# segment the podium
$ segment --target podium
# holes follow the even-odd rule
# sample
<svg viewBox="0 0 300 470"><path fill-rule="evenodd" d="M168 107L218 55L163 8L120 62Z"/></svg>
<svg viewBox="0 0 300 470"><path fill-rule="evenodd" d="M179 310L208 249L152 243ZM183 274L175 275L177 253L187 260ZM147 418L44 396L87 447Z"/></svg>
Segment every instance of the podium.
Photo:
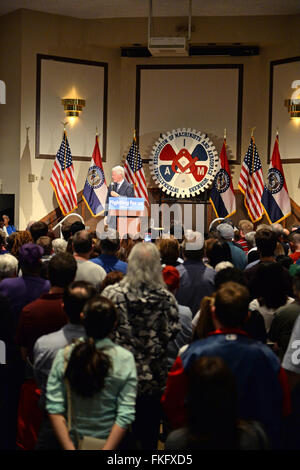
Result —
<svg viewBox="0 0 300 470"><path fill-rule="evenodd" d="M140 232L141 228L141 224L140 217L147 217L148 215L146 208L145 210L144 198L130 198L119 196L121 197L109 197L108 211L108 215L110 219L111 223L109 223L110 226L114 225L113 229L114 227L118 231L121 238L126 234L134 235Z"/></svg>

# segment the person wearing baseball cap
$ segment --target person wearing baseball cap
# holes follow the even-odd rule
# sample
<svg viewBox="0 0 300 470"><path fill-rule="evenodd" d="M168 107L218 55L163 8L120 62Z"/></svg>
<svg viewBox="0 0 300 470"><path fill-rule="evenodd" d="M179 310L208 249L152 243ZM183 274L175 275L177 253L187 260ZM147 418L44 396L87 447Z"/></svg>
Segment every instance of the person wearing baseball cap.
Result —
<svg viewBox="0 0 300 470"><path fill-rule="evenodd" d="M235 267L241 270L244 270L247 264L247 260L246 256L244 252L241 248L236 246L233 241L234 237L234 228L230 224L222 223L216 227L222 240L226 241L229 246L231 251L232 261Z"/></svg>
<svg viewBox="0 0 300 470"><path fill-rule="evenodd" d="M191 342L192 334L192 313L190 308L182 305L178 305L179 321L181 326L181 330L177 334L175 338L168 344L167 351L168 364L171 368L178 354L179 349L183 346ZM168 289L174 296L179 289L180 281L180 276L178 270L172 266L168 265L163 268L162 272L164 281Z"/></svg>

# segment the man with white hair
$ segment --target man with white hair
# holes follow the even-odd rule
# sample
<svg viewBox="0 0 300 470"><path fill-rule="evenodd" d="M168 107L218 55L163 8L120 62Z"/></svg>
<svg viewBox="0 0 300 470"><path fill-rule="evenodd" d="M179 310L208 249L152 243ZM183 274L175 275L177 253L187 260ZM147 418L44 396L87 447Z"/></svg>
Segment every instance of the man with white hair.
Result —
<svg viewBox="0 0 300 470"><path fill-rule="evenodd" d="M0 282L2 279L16 277L18 268L18 260L13 256L9 254L5 254L0 257Z"/></svg>
<svg viewBox="0 0 300 470"><path fill-rule="evenodd" d="M176 296L178 303L190 308L194 317L199 308L201 301L204 296L208 296L212 294L214 290L214 281L215 273L214 269L208 267L203 263L204 247L204 238L202 234L188 229L185 233L185 239L182 245L183 251L184 263L180 264L177 268L180 274L180 286Z"/></svg>
<svg viewBox="0 0 300 470"><path fill-rule="evenodd" d="M112 181L108 188L106 203L106 210L108 207L109 197L135 197L134 185L125 180L125 172L123 166L115 166L112 170ZM107 220L107 224L112 227L116 228L116 216L108 216ZM105 214L107 216L107 210Z"/></svg>

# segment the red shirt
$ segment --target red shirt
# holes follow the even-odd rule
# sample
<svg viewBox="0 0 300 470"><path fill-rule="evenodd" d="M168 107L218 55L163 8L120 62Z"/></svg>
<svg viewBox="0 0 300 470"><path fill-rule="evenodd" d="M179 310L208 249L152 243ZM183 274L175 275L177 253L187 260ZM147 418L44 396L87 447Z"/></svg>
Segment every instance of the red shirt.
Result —
<svg viewBox="0 0 300 470"><path fill-rule="evenodd" d="M40 336L51 333L60 329L68 322L68 318L62 307L63 294L53 293L45 293L38 299L30 303L23 308L18 324L16 340L19 345L27 348L29 357L31 356L33 348L35 342Z"/></svg>
<svg viewBox="0 0 300 470"><path fill-rule="evenodd" d="M295 251L295 252L290 254L289 257L291 257L291 258L295 264L296 262L300 257L300 251Z"/></svg>
<svg viewBox="0 0 300 470"><path fill-rule="evenodd" d="M236 242L242 247L244 252L247 254L248 254L249 248L248 249L248 244L245 238L243 237L241 238L239 238L241 239Z"/></svg>

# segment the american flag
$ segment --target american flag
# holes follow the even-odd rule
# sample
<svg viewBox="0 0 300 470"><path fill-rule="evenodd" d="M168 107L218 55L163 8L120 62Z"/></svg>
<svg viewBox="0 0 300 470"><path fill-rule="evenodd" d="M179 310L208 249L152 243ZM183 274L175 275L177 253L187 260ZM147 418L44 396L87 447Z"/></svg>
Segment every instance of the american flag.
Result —
<svg viewBox="0 0 300 470"><path fill-rule="evenodd" d="M125 177L128 182L134 184L135 193L136 197L145 198L145 203L149 205L149 200L147 186L141 157L135 139L134 139L127 156L126 161L124 167L125 173Z"/></svg>
<svg viewBox="0 0 300 470"><path fill-rule="evenodd" d="M261 203L261 199L264 188L263 176L261 163L253 137L252 137L246 154L244 160L241 170L238 186L241 191L244 195L244 203L250 218L253 223L261 219L263 215L263 208Z"/></svg>
<svg viewBox="0 0 300 470"><path fill-rule="evenodd" d="M64 216L77 208L77 201L76 186L74 178L74 171L71 153L66 133L64 130L63 140L57 153L52 172L50 183L52 186L56 196L58 204Z"/></svg>

